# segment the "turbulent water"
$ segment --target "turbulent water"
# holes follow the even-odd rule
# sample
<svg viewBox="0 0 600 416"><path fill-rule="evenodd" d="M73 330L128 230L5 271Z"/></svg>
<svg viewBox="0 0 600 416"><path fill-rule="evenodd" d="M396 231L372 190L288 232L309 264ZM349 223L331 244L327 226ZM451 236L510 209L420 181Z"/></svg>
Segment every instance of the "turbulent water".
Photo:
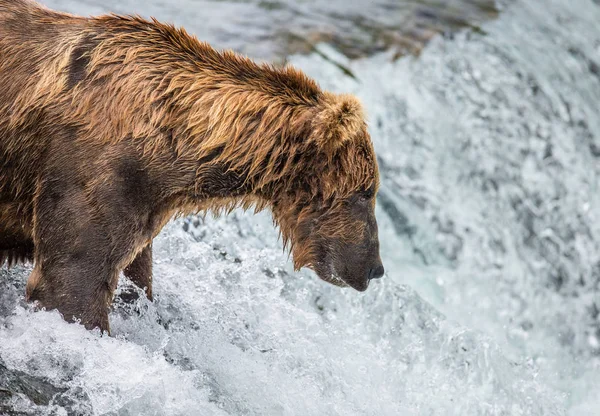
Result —
<svg viewBox="0 0 600 416"><path fill-rule="evenodd" d="M178 0L174 1L152 0L45 0L48 6L85 15L102 13L108 11L126 14L135 13L147 16L153 16L185 26L201 38L221 47L233 48L257 58L267 58L271 60L284 60L291 52L310 51L318 41L332 42L347 55L354 58L367 55L379 50L391 50L398 54L418 52L431 37L438 33L446 33L461 27L475 27L497 14L494 0L262 0Z"/></svg>
<svg viewBox="0 0 600 416"><path fill-rule="evenodd" d="M600 415L600 143L600 5L591 0L514 1L498 4L498 18L450 36L435 37L418 56L396 59L397 49L351 60L327 43L316 44L313 53L288 57L328 89L353 92L365 101L383 180L377 210L386 276L363 294L328 286L310 272L294 273L267 214L233 213L230 217L180 220L171 223L155 241L155 303L140 300L132 306L117 302L111 316L114 337L104 337L63 321L56 312L34 312L22 301L27 268L0 272L0 414L192 415ZM185 19L202 19L201 1L181 0L173 10L156 0L149 4L147 13L185 23ZM99 1L63 2L55 0L49 6L86 14L103 11ZM189 27L208 40L219 21L197 22ZM112 10L131 12L133 1L113 5ZM238 4L215 3L224 9ZM119 290L131 290L124 281Z"/></svg>

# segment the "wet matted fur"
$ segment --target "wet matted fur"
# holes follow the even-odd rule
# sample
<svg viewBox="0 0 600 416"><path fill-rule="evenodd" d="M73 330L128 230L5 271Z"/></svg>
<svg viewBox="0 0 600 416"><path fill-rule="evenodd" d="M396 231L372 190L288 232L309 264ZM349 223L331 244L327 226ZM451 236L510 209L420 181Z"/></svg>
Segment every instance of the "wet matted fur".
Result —
<svg viewBox="0 0 600 416"><path fill-rule="evenodd" d="M48 308L57 308L66 319L78 318L89 328L109 329L107 312L121 270L151 296L151 241L172 216L202 211L228 211L239 206L271 209L285 242L290 245L296 268L309 266L328 282L365 291L369 280L382 274L374 209L378 180L377 162L359 101L355 97L322 91L315 82L296 69L260 65L230 51L219 52L182 30L153 20L113 15L85 18L52 11L30 0L0 0L0 263L32 260L35 266L27 284L27 297Z"/></svg>

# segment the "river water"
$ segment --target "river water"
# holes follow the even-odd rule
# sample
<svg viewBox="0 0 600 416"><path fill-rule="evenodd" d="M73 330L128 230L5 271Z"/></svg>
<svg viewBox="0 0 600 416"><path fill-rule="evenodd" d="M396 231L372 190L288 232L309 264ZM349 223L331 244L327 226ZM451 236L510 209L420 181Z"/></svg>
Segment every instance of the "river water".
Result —
<svg viewBox="0 0 600 416"><path fill-rule="evenodd" d="M28 267L0 272L0 414L184 415L600 415L600 122L600 5L593 0L547 1L520 0L499 2L336 2L214 2L185 0L144 2L143 10L133 0L117 2L53 0L48 6L83 14L136 11L175 22L221 47L232 47L261 59L285 59L315 77L325 89L356 93L365 103L383 178L377 211L386 276L363 294L328 286L306 271L295 274L266 212L258 215L236 211L228 217L178 220L168 225L155 244L155 302L116 303L111 319L114 337L109 338L62 321L57 312L32 312L22 299ZM131 290L124 281L119 290Z"/></svg>

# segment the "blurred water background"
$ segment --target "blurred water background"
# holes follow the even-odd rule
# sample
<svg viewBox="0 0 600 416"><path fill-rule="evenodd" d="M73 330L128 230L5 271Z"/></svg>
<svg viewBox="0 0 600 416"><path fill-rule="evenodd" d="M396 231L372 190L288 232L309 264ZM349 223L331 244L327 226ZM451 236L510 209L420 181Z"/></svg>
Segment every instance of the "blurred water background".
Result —
<svg viewBox="0 0 600 416"><path fill-rule="evenodd" d="M48 7L88 15L106 12L135 13L177 23L218 48L232 48L255 58L296 65L318 80L324 88L357 94L365 103L383 178L377 210L386 276L363 294L326 285L308 270L295 274L267 214L235 213L224 218L189 218L171 222L155 243L155 302L116 303L111 319L114 337L107 338L62 321L56 312L34 312L22 301L28 267L0 271L0 415L34 415L600 415L600 117L600 4L594 0L431 0L227 1L45 0ZM133 290L124 280L119 290Z"/></svg>

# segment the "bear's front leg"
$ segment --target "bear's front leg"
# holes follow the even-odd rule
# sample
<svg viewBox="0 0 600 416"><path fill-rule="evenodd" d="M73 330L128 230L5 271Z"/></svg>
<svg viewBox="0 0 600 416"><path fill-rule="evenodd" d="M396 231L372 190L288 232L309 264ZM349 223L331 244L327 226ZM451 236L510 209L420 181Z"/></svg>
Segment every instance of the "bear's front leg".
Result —
<svg viewBox="0 0 600 416"><path fill-rule="evenodd" d="M108 312L117 283L118 275L118 258L114 254L114 247L101 226L94 224L83 215L66 222L59 213L58 209L56 213L45 212L36 219L35 267L27 283L27 301L38 301L40 306L50 309L57 309L67 321L79 320L88 329L99 328L103 331L109 332Z"/></svg>
<svg viewBox="0 0 600 416"><path fill-rule="evenodd" d="M73 262L66 258L56 258L52 261L38 262L31 274L27 283L26 295L27 301L37 301L40 306L49 310L56 309L61 313L64 319L70 322L78 320L88 329L100 328L101 331L111 333L108 318L108 310L114 289L110 288L114 274L109 271L103 272L90 262L80 261ZM101 273L94 274L94 268Z"/></svg>
<svg viewBox="0 0 600 416"><path fill-rule="evenodd" d="M109 331L108 312L118 280L119 271L132 261L131 257L139 238L139 226L132 225L128 207L112 194L114 181L106 181L108 188L104 189L100 185L86 186L66 171L49 176L40 182L34 203L34 222L35 266L27 285L27 299L39 302L40 306L59 310L67 321L78 319L89 329L97 327L104 331Z"/></svg>
<svg viewBox="0 0 600 416"><path fill-rule="evenodd" d="M152 245L149 244L137 255L131 264L124 269L124 275L127 277L138 287L145 290L147 298L151 301L153 300L152 287Z"/></svg>

